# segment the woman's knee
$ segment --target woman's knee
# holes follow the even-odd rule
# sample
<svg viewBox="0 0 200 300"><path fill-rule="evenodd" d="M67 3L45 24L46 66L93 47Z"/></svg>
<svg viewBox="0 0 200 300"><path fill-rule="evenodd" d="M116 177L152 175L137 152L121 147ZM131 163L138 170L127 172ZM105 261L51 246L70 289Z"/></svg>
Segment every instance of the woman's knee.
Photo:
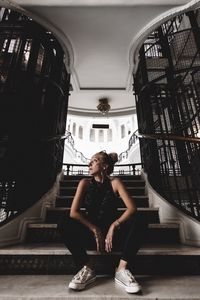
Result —
<svg viewBox="0 0 200 300"><path fill-rule="evenodd" d="M68 232L72 232L77 229L75 228L78 227L77 221L73 219L68 215L64 215L60 220L58 223L58 227L57 225L58 230L61 234L64 233Z"/></svg>
<svg viewBox="0 0 200 300"><path fill-rule="evenodd" d="M146 235L146 231L148 227L148 223L146 219L147 218L145 218L137 213L135 213L128 221L127 223L121 231L121 236L124 237L128 235L129 237L131 236L135 236L133 237L139 236L143 237Z"/></svg>

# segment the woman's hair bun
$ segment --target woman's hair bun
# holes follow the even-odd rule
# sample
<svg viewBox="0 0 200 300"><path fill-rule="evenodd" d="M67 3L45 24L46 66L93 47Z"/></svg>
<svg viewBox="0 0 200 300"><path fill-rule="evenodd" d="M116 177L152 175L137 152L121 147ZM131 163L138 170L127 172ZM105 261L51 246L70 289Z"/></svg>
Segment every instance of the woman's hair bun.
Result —
<svg viewBox="0 0 200 300"><path fill-rule="evenodd" d="M114 152L110 153L108 155L112 161L114 165L118 160L118 154Z"/></svg>

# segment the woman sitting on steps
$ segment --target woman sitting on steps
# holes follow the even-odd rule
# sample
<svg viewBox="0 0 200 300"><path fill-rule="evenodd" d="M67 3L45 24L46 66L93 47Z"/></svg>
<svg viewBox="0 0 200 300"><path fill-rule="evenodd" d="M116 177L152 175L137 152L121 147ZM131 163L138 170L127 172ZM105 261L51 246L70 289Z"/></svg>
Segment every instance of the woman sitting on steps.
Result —
<svg viewBox="0 0 200 300"><path fill-rule="evenodd" d="M88 245L95 244L97 251L102 251L111 252L116 243L120 244L121 256L120 260L115 272L115 282L125 288L126 292L131 293L136 293L140 291L141 287L136 280L128 268L128 264L132 266L135 257L143 239L146 226L145 222L138 218L136 206L133 200L130 196L120 178L108 176L113 172L114 164L118 161L117 153L112 153L108 154L102 151L92 156L89 165L89 172L92 178L85 178L80 180L72 203L69 217L65 216L59 226L59 230L63 238L65 244L72 254L74 261L81 269L74 277L69 284L69 288L76 290L83 290L89 284L95 281L96 277L95 272L95 268L86 252ZM126 209L121 216L117 216L117 199L116 194L118 194L125 204ZM80 210L82 205L87 209L84 215Z"/></svg>

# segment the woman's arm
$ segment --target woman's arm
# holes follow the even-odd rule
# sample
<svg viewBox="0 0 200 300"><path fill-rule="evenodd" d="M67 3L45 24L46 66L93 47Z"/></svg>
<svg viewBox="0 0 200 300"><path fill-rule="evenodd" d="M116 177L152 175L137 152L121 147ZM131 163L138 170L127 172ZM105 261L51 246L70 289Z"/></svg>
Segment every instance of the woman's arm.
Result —
<svg viewBox="0 0 200 300"><path fill-rule="evenodd" d="M119 178L114 178L111 182L113 189L115 193L117 192L124 203L127 209L125 211L115 222L116 224L116 226L118 226L122 223L129 219L131 215L133 215L137 210L135 202L131 196L129 194L126 188L122 182Z"/></svg>
<svg viewBox="0 0 200 300"><path fill-rule="evenodd" d="M81 179L79 183L73 200L72 203L70 211L70 217L80 222L87 227L93 232L93 229L94 225L80 212L80 208L85 194L88 183L88 180L86 179Z"/></svg>
<svg viewBox="0 0 200 300"><path fill-rule="evenodd" d="M129 194L127 190L121 180L117 178L115 178L111 180L111 182L114 192L117 193L117 191L119 195L123 201L127 209L125 211L120 217L111 224L106 236L105 243L105 249L107 252L111 252L112 251L113 243L113 238L115 230L120 226L120 224L131 218L129 217L135 213L137 209L135 203Z"/></svg>

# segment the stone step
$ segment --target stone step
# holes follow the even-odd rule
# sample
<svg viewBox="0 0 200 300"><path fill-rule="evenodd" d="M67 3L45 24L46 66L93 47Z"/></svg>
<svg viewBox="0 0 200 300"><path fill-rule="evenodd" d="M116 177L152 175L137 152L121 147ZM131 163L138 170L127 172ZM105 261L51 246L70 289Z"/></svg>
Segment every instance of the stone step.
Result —
<svg viewBox="0 0 200 300"><path fill-rule="evenodd" d="M76 269L73 262L71 254L63 244L42 243L38 244L35 243L31 244L22 244L0 249L0 275L21 274L72 274L76 272ZM134 274L200 274L200 266L199 262L200 258L200 247L185 246L180 244L153 245L144 245L138 252L134 265ZM98 274L103 274L112 273L120 257L120 252L106 253L100 253L96 251L87 251L93 261Z"/></svg>
<svg viewBox="0 0 200 300"><path fill-rule="evenodd" d="M46 220L44 220L48 223L54 223L59 221L61 217L65 215L65 214L69 215L70 208L62 207L57 207L53 208L47 208L46 216ZM150 223L159 223L159 213L158 215L159 209L157 208L138 208L138 213L141 218L145 218ZM125 210L125 208L118 208L118 216L120 216ZM83 209L82 207L81 210L84 214L85 210L84 207Z"/></svg>
<svg viewBox="0 0 200 300"><path fill-rule="evenodd" d="M21 244L13 245L0 248L0 255L72 255L63 243L23 243ZM180 256L178 255L187 256L200 256L200 247L191 246L187 245L184 245L180 243L174 243L172 244L144 244L140 249L137 255L145 255L152 256L156 255L163 256L169 256L173 255ZM88 250L88 255L96 255L98 256L102 254L94 250ZM117 255L121 252L112 252ZM112 254L107 254L108 256Z"/></svg>
<svg viewBox="0 0 200 300"><path fill-rule="evenodd" d="M56 243L62 241L59 233L57 229L57 223L39 223L37 224L29 224L27 230L26 238L26 242L30 243L38 242L36 243L45 242L52 242ZM179 234L179 225L177 224L149 224L148 226L148 230L146 238L146 242L155 243L177 243L180 241Z"/></svg>
<svg viewBox="0 0 200 300"><path fill-rule="evenodd" d="M128 191L131 196L136 195L145 195L145 187L127 187L127 189ZM68 196L72 195L75 195L76 189L76 187L60 187L60 195L70 195Z"/></svg>
<svg viewBox="0 0 200 300"><path fill-rule="evenodd" d="M67 288L72 278L72 275L40 275L37 276L33 275L15 275L6 276L2 275L0 278L0 288L1 292L0 296L0 300L93 300L155 300L184 300L199 300L199 288L200 276L186 275L182 272L184 274L168 276L170 275L138 275L135 273L137 281L142 285L142 294L136 295L126 293L123 288L122 288L114 283L113 276L103 275L98 275L96 282L83 291L79 292L73 291Z"/></svg>
<svg viewBox="0 0 200 300"><path fill-rule="evenodd" d="M56 200L56 207L70 207L72 203L73 197L74 196L58 196ZM133 198L135 202L137 207L148 207L149 205L149 200L147 196L143 196L135 195L131 197ZM117 197L117 206L120 207L125 207L124 203L120 197Z"/></svg>
<svg viewBox="0 0 200 300"><path fill-rule="evenodd" d="M134 180L130 179L128 180L123 180L124 185L127 187L144 187L145 185L145 181L141 180ZM80 182L80 180L76 180L66 179L67 180L60 181L60 186L63 187L77 187L79 182Z"/></svg>

